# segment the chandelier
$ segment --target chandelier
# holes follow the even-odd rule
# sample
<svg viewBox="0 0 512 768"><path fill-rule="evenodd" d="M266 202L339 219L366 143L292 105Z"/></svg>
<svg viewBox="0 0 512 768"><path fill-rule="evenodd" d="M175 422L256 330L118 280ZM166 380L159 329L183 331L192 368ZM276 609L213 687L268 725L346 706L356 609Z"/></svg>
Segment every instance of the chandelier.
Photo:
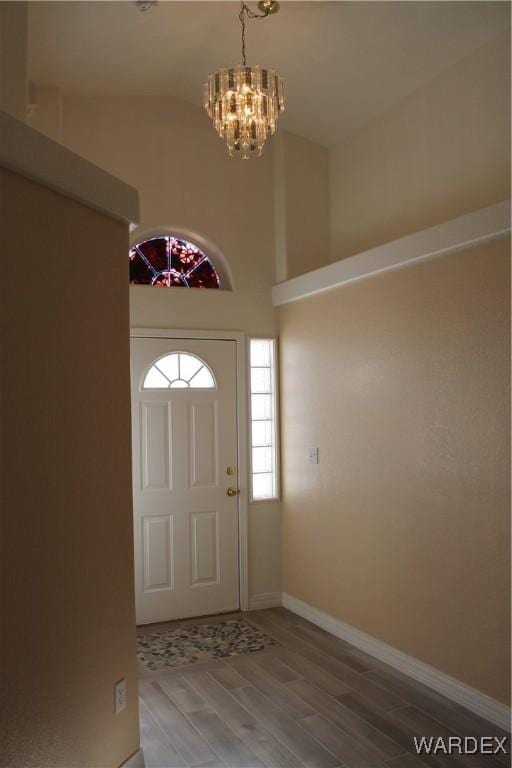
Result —
<svg viewBox="0 0 512 768"><path fill-rule="evenodd" d="M245 40L245 29L246 19L263 19L279 10L279 3L274 0L260 0L258 7L262 14L255 14L242 0L239 18L241 25L242 63L232 68L222 68L209 76L204 86L204 106L210 117L219 136L226 141L230 157L238 153L244 159L261 155L266 139L275 132L279 113L285 109L283 79L273 70L257 66L251 67L246 65Z"/></svg>

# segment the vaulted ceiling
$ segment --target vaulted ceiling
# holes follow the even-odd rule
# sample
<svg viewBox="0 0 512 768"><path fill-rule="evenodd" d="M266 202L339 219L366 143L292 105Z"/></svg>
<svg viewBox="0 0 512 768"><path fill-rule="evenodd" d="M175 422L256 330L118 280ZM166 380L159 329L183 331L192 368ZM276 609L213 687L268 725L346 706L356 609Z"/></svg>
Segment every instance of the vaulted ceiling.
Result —
<svg viewBox="0 0 512 768"><path fill-rule="evenodd" d="M288 106L281 123L289 130L328 147L355 130L470 53L509 28L510 4L505 2L282 2L280 12L262 21L250 22L247 29L247 62L276 68L285 79ZM30 78L39 86L59 86L65 94L170 94L198 105L202 104L202 85L208 72L240 62L239 2L163 1L143 14L131 0L112 2L33 2L30 6Z"/></svg>

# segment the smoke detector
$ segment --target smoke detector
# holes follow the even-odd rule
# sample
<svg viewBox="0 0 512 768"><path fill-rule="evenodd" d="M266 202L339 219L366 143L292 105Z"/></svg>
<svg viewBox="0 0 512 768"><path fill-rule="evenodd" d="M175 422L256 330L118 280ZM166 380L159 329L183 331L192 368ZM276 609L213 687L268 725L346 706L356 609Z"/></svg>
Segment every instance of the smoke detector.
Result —
<svg viewBox="0 0 512 768"><path fill-rule="evenodd" d="M157 4L157 0L136 0L136 5L139 11L144 12L151 10Z"/></svg>

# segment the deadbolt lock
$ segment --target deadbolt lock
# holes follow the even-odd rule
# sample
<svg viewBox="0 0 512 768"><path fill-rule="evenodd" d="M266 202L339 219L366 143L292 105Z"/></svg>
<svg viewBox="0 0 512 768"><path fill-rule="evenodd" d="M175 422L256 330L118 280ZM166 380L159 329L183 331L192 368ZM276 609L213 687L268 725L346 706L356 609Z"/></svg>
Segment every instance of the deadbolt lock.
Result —
<svg viewBox="0 0 512 768"><path fill-rule="evenodd" d="M235 468L231 466L228 466L226 470L226 474L229 476L233 476L235 473Z"/></svg>

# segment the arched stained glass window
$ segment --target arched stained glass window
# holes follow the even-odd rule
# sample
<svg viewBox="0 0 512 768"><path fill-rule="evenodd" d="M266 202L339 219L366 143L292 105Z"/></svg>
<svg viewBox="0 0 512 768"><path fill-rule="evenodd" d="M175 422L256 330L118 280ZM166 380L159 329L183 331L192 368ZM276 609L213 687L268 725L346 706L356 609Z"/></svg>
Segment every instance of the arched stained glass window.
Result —
<svg viewBox="0 0 512 768"><path fill-rule="evenodd" d="M156 236L140 242L133 246L129 252L130 268L130 283L134 285L151 285L169 287L221 288L218 274L211 261L199 248L189 241L171 236Z"/></svg>
<svg viewBox="0 0 512 768"><path fill-rule="evenodd" d="M155 362L151 367L144 378L143 389L193 388L212 388L216 386L214 377L211 370L204 361L193 355L181 352L168 354Z"/></svg>

